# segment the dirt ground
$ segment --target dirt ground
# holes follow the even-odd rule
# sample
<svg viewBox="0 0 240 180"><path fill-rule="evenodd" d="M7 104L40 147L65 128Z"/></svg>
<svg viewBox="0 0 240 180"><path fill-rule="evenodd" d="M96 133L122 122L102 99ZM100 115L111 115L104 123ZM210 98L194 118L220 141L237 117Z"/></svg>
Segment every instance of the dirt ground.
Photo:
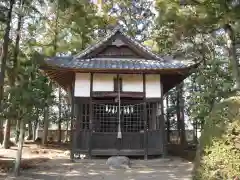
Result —
<svg viewBox="0 0 240 180"><path fill-rule="evenodd" d="M67 179L76 180L83 180L87 179L96 180L143 180L147 179L154 180L190 180L191 178L192 163L183 160L179 158L173 157L169 157L165 159L158 158L154 159L151 159L147 161L135 159L131 160L132 165L131 169L127 170L122 169L120 170L111 170L105 165L106 159L93 159L91 160L87 159L79 160L75 163L71 163L69 159L69 155L67 149L62 149L50 147L46 148L40 148L36 145L25 145L23 152L23 169L20 177L14 178L11 173L7 174L3 167L0 173L0 179L11 180L13 179L18 180L69 180ZM11 167L12 163L16 153L16 148L13 147L9 150L0 149L0 167L6 165L5 162L11 162L9 166Z"/></svg>

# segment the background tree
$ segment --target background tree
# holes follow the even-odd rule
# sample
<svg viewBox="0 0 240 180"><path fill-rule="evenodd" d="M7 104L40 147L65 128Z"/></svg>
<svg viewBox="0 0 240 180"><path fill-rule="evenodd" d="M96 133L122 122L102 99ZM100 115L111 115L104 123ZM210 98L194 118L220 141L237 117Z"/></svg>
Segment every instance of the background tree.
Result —
<svg viewBox="0 0 240 180"><path fill-rule="evenodd" d="M16 79L18 72L18 62L19 48L20 40L21 28L23 23L22 18L23 20L23 8L24 0L20 0L18 3L18 7L17 22L16 35L15 44L13 49L13 53L12 57L9 57L10 60L6 63L9 64L7 67L8 81L11 88L14 88ZM6 121L4 135L3 147L6 149L10 147L10 133L11 123L10 125L12 119L7 119ZM10 93L9 98L12 98L12 96Z"/></svg>
<svg viewBox="0 0 240 180"><path fill-rule="evenodd" d="M239 1L216 1L212 0L206 1L185 1L184 5L179 3L179 1L164 1L158 0L156 8L158 9L159 15L157 22L159 28L155 31L155 37L160 47L167 47L166 55L174 50L178 57L182 55L198 60L202 60L203 64L199 67L198 71L185 81L187 84L187 91L191 93L187 98L187 113L191 119L194 125L197 125L204 129L201 133L206 134L205 130L210 133L201 138L198 156L196 163L195 170L202 175L197 179L212 179L221 177L221 179L232 178L224 172L233 172L233 168L226 168L227 162L223 162L216 154L216 148L213 143L214 141L211 137L215 137L215 132L219 131L223 132L224 130L218 129L214 132L213 126L215 119L211 114L216 104L229 96L235 90L239 90L239 73L238 60L236 54L236 39L237 31L236 27L239 22L239 15L237 12L240 6ZM207 147L210 152L211 147L215 153L209 153L205 151ZM208 161L201 161L205 158L208 158ZM216 162L220 163L222 168L219 167ZM229 147L226 146L221 148L227 149ZM215 171L219 173L211 174ZM210 163L214 166L209 167ZM207 118L210 116L214 119Z"/></svg>
<svg viewBox="0 0 240 180"><path fill-rule="evenodd" d="M103 4L102 9L104 14L107 14L115 18L117 22L121 25L124 30L128 32L129 35L137 39L137 40L142 42L148 39L151 33L151 31L153 27L153 20L155 17L155 15L153 11L154 6L153 2L148 0L144 1L140 1L132 0L134 1L124 0L120 1L118 0L110 1L106 0Z"/></svg>
<svg viewBox="0 0 240 180"><path fill-rule="evenodd" d="M5 76L6 64L8 53L8 48L10 39L9 38L10 31L11 29L12 13L15 2L15 0L10 0L9 3L5 4L5 6L1 4L0 7L2 11L0 16L1 18L1 22L4 23L5 27L3 38L3 41L1 51L1 65L0 84L0 108L4 108L2 106L3 95L4 91L4 82ZM0 138L2 144L3 137L2 139L2 133L1 131ZM7 14L6 16L4 15ZM2 130L2 127L1 128Z"/></svg>

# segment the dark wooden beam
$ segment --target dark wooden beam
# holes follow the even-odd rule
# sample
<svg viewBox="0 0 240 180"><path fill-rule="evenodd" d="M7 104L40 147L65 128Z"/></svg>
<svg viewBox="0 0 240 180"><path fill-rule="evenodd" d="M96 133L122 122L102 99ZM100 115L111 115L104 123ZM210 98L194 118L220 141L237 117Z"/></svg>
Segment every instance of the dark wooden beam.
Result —
<svg viewBox="0 0 240 180"><path fill-rule="evenodd" d="M75 97L74 100L76 104L85 104L89 103L90 99L90 97Z"/></svg>
<svg viewBox="0 0 240 180"><path fill-rule="evenodd" d="M149 102L160 102L161 98L146 98L146 102L148 103Z"/></svg>
<svg viewBox="0 0 240 180"><path fill-rule="evenodd" d="M144 115L144 159L147 160L148 158L148 129L147 124L148 126L147 117L147 106L146 102L147 104L146 99L146 76L147 75L143 74L143 84L144 100L144 113L143 111Z"/></svg>
<svg viewBox="0 0 240 180"><path fill-rule="evenodd" d="M95 104L107 104L116 103L115 100L115 98L108 99L104 98L103 99L99 99L95 98L97 99L92 99L94 105ZM127 104L138 104L143 103L143 99L122 99L121 102L122 105Z"/></svg>
<svg viewBox="0 0 240 180"><path fill-rule="evenodd" d="M74 75L74 79L70 87L71 97L71 126L70 124L71 128L70 135L71 149L70 156L70 160L73 161L74 157L74 150L73 152L75 144L74 143L74 134L73 130L74 132L73 128L74 112L74 98L75 82L75 77Z"/></svg>
<svg viewBox="0 0 240 180"><path fill-rule="evenodd" d="M92 92L92 97L97 98L101 97L104 98L110 97L115 98L113 97L118 97L118 92L108 91L110 92L106 91L104 92L102 91L96 91ZM144 92L121 92L121 97L124 98L144 98Z"/></svg>
<svg viewBox="0 0 240 180"><path fill-rule="evenodd" d="M90 76L90 91L89 106L89 125L90 133L88 147L88 153L90 160L92 157L92 141L93 125L93 105L92 101L93 93L93 73L91 73Z"/></svg>

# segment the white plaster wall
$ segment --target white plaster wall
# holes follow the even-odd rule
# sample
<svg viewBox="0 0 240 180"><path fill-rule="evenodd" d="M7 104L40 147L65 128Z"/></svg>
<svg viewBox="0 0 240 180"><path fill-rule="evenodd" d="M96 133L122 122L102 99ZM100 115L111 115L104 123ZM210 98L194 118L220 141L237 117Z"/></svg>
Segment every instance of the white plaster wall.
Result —
<svg viewBox="0 0 240 180"><path fill-rule="evenodd" d="M123 74L125 75L120 75L121 78L122 76L122 91L125 92L129 91L132 92L143 92L143 75L141 74Z"/></svg>
<svg viewBox="0 0 240 180"><path fill-rule="evenodd" d="M95 74L94 72L93 77L93 91L113 91L114 89L114 77L117 75L111 74L107 74L97 73Z"/></svg>
<svg viewBox="0 0 240 180"><path fill-rule="evenodd" d="M134 92L143 92L143 76L140 74L123 74L119 76L122 78L122 90L125 92L129 91ZM93 91L113 91L114 89L114 80L115 74L108 74L96 73L98 74L93 74ZM90 73L76 73L75 79L75 83L74 96L77 97L90 97ZM160 75L146 75L146 97L149 98L160 98L161 96L161 90Z"/></svg>
<svg viewBox="0 0 240 180"><path fill-rule="evenodd" d="M161 90L160 75L146 75L146 97L149 98L160 98L161 96Z"/></svg>
<svg viewBox="0 0 240 180"><path fill-rule="evenodd" d="M74 96L77 97L90 97L90 73L76 73L75 78L75 83Z"/></svg>

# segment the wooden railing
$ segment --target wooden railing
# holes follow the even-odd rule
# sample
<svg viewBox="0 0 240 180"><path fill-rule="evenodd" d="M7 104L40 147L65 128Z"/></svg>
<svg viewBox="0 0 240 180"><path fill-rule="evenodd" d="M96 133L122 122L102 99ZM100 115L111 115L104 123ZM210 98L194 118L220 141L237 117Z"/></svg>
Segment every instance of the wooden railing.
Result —
<svg viewBox="0 0 240 180"><path fill-rule="evenodd" d="M85 130L83 131L75 131L74 134L74 139L73 137L74 144L73 142L74 147L72 148L82 150L88 150L89 144L90 132L89 130Z"/></svg>
<svg viewBox="0 0 240 180"><path fill-rule="evenodd" d="M163 144L161 136L162 136L161 131L162 130L150 130L147 135L148 137L148 148L151 149L158 149L162 151Z"/></svg>
<svg viewBox="0 0 240 180"><path fill-rule="evenodd" d="M117 139L117 133L115 132L104 133L102 132L92 132L92 137L90 131L79 131L74 133L75 138L74 139L75 143L74 144L74 148L77 149L84 150L88 150L90 137L91 137L91 148L92 150L97 149L105 150L110 149L117 149L122 150L120 149L133 150L139 150L144 149L145 145L144 144L144 132L123 132L122 135L122 139ZM147 132L147 147L150 149L154 149L160 151L162 151L162 147L161 132L160 130L152 130Z"/></svg>
<svg viewBox="0 0 240 180"><path fill-rule="evenodd" d="M117 133L110 133L94 132L92 135L92 148L95 149L143 149L144 145L144 138L143 133L130 133L124 132L122 133L122 137L121 139L117 139Z"/></svg>

